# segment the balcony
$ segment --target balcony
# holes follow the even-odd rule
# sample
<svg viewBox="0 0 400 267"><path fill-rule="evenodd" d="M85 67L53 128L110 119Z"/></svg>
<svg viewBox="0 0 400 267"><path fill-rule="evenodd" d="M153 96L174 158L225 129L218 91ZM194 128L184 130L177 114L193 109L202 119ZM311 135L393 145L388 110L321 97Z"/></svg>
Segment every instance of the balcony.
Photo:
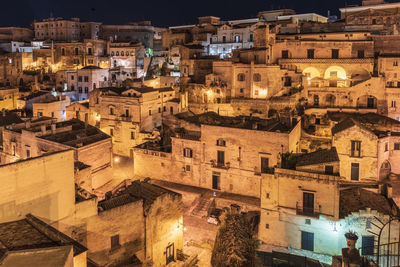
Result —
<svg viewBox="0 0 400 267"><path fill-rule="evenodd" d="M304 207L302 206L298 203L296 203L296 215L298 215L310 217L315 218L319 218L320 214L320 206L314 207Z"/></svg>
<svg viewBox="0 0 400 267"><path fill-rule="evenodd" d="M216 160L212 160L210 161L213 168L216 168L228 170L230 167L230 162L223 163L219 162L216 161Z"/></svg>
<svg viewBox="0 0 400 267"><path fill-rule="evenodd" d="M327 58L280 58L279 60L279 64L281 65L298 63L298 64L302 63L311 64L311 63L316 64L373 64L374 60L373 58L341 58L337 59Z"/></svg>

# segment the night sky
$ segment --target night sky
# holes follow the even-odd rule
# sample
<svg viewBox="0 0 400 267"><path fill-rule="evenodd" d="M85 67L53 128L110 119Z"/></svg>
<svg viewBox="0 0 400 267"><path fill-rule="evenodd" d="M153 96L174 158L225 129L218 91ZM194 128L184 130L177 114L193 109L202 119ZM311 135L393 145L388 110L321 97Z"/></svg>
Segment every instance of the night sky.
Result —
<svg viewBox="0 0 400 267"><path fill-rule="evenodd" d="M267 1L257 0L144 0L54 0L0 0L2 3L0 10L0 26L27 26L31 24L34 19L39 20L51 16L68 18L73 17L80 17L82 21L98 21L107 24L123 24L130 21L149 20L156 26L167 26L189 24L193 24L197 22L197 17L211 15L220 17L223 19L235 19L255 17L259 11L266 10L284 8L290 8L294 9L299 13L315 12L326 16L328 10L337 15L339 14L338 8L345 6L346 0L333 0L329 1L323 0L271 0ZM362 0L347 0L347 4L360 4Z"/></svg>

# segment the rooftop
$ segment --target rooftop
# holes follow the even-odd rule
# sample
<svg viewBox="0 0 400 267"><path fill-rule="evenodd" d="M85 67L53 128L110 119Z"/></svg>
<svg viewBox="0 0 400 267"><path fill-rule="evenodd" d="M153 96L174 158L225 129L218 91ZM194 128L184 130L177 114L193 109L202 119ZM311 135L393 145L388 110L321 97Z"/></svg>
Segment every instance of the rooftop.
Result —
<svg viewBox="0 0 400 267"><path fill-rule="evenodd" d="M77 148L95 143L104 140L112 138L100 130L93 126L87 125L79 120L73 119L68 121L62 122L56 124L56 128L70 126L73 128L69 131L58 132L43 136L39 137L46 140L55 142L63 144L72 147Z"/></svg>
<svg viewBox="0 0 400 267"><path fill-rule="evenodd" d="M297 162L296 166L304 166L317 164L333 162L338 162L339 160L337 152L335 147L331 147L333 148L329 149L318 150L314 152L309 153L300 155Z"/></svg>
<svg viewBox="0 0 400 267"><path fill-rule="evenodd" d="M8 125L21 123L23 122L20 117L16 113L12 112L5 112L1 114L0 115L0 126L4 126Z"/></svg>
<svg viewBox="0 0 400 267"><path fill-rule="evenodd" d="M4 256L0 261L0 265L3 267L15 267L26 266L28 262L30 267L31 266L51 267L58 266L65 266L67 262L72 249L72 246L62 246L56 247L33 249L17 251L13 251L7 252Z"/></svg>
<svg viewBox="0 0 400 267"><path fill-rule="evenodd" d="M354 187L352 188L343 189L340 191L340 195L339 214L340 218L344 218L349 215L353 212L358 212L365 209L370 208L371 210L375 210L383 214L388 215L392 215L392 209L393 203L383 195L358 187Z"/></svg>
<svg viewBox="0 0 400 267"><path fill-rule="evenodd" d="M149 183L145 181L144 182L137 180L127 187L127 189L110 198L103 201L99 202L98 206L100 211L108 210L134 202L141 200L143 200L143 204L145 209L149 208L156 199L161 196L165 194L170 194L176 196L182 196L175 192L171 191L159 186Z"/></svg>
<svg viewBox="0 0 400 267"><path fill-rule="evenodd" d="M28 214L25 219L0 224L0 244L4 247L6 251L18 251L30 249L57 247L68 245L73 246L74 251L74 255L78 255L88 250L83 246L69 237L47 224L32 215Z"/></svg>
<svg viewBox="0 0 400 267"><path fill-rule="evenodd" d="M400 134L400 122L391 118L381 115L374 113L363 113L365 114L357 113L335 112L328 112L328 116L331 120L339 123L332 128L332 133L333 135L347 129L357 125L366 129L378 136L386 136L388 132L394 132L391 134L395 135Z"/></svg>
<svg viewBox="0 0 400 267"><path fill-rule="evenodd" d="M194 124L201 125L201 124L208 125L216 126L237 128L255 130L273 132L281 132L286 133L291 132L292 128L283 122L276 119L262 119L257 117L251 116L241 116L233 117L221 116L214 112L207 112L202 114L196 115L190 114L192 113L184 113L178 114L175 116L179 119L182 119Z"/></svg>

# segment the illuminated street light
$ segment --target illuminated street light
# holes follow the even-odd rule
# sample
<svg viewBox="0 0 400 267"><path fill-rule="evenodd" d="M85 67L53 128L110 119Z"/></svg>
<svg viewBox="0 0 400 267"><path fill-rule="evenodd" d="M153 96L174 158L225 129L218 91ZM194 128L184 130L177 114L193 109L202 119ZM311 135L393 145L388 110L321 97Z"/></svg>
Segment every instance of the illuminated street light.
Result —
<svg viewBox="0 0 400 267"><path fill-rule="evenodd" d="M119 157L115 157L114 160L115 163L119 163L120 159Z"/></svg>

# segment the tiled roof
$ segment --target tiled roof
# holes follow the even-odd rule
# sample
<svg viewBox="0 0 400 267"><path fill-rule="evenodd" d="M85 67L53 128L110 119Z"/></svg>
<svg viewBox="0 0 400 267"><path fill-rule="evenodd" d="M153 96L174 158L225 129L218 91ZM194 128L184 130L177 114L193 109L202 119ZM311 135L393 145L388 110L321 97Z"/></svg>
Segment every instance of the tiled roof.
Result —
<svg viewBox="0 0 400 267"><path fill-rule="evenodd" d="M10 112L12 113L7 113L4 117L0 112L0 126L4 126L8 125L21 123L23 122L18 115L19 114L14 113Z"/></svg>
<svg viewBox="0 0 400 267"><path fill-rule="evenodd" d="M177 193L147 182L142 182L138 180L132 183L125 191L120 192L118 196L113 196L109 199L102 201L98 204L100 211L108 210L131 203L136 201L143 200L143 204L145 208L150 207L153 202L159 197L163 195L168 193L173 195L180 196L181 195Z"/></svg>
<svg viewBox="0 0 400 267"><path fill-rule="evenodd" d="M384 196L380 194L364 189L357 187L353 188L343 189L340 191L340 195L339 214L340 218L344 218L349 215L353 212L357 212L361 210L365 210L367 208L377 211L383 214L390 215L392 210L392 202Z"/></svg>
<svg viewBox="0 0 400 267"><path fill-rule="evenodd" d="M74 255L78 255L88 250L87 248L46 223L33 216L28 214L25 219L0 224L0 244L4 246L7 251L13 251L29 249L41 248L56 247L68 245L72 245L74 250Z"/></svg>
<svg viewBox="0 0 400 267"><path fill-rule="evenodd" d="M300 156L296 165L297 166L304 166L318 164L324 163L335 162L339 161L338 155L335 147L332 147L329 151L328 149L318 150L314 152L305 154L304 154Z"/></svg>
<svg viewBox="0 0 400 267"><path fill-rule="evenodd" d="M347 118L336 125L332 128L332 135L334 135L345 130L354 126L358 124L351 118Z"/></svg>

